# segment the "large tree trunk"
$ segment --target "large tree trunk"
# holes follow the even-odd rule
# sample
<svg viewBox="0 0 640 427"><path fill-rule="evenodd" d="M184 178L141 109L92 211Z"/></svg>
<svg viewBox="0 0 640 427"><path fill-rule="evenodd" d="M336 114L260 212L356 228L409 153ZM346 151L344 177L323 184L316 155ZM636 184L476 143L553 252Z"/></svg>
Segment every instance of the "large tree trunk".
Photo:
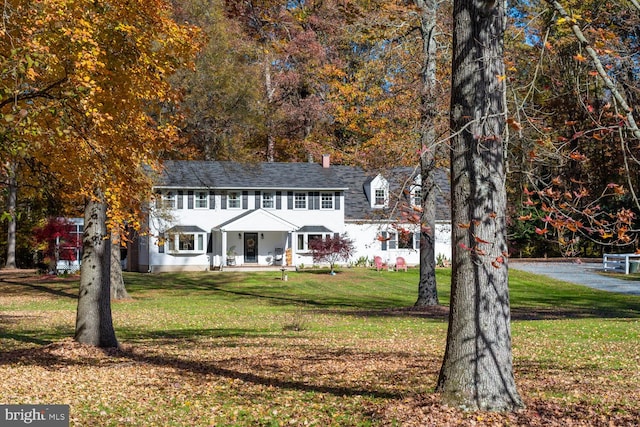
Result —
<svg viewBox="0 0 640 427"><path fill-rule="evenodd" d="M512 362L506 231L506 199L503 152L505 128L503 39L505 20L505 2L469 0L455 0L451 106L452 147L451 151L452 191L453 255L450 311L446 350L437 386L447 404L473 409L504 411L521 408L523 404L515 385Z"/></svg>
<svg viewBox="0 0 640 427"><path fill-rule="evenodd" d="M423 44L423 63L421 72L422 86L421 94L420 129L421 155L420 162L421 184L421 208L422 206L420 241L420 276L418 288L418 298L414 306L431 306L439 304L436 283L435 266L435 235L436 189L434 176L436 163L436 134L435 129L436 103L435 97L436 75L436 43L435 39L437 4L437 0L415 0L420 13L421 33Z"/></svg>
<svg viewBox="0 0 640 427"><path fill-rule="evenodd" d="M17 178L17 164L11 161L8 168L8 186L7 211L9 215L8 220L7 247L7 256L5 266L5 268L12 269L16 269L16 241L17 219L17 193L18 189Z"/></svg>
<svg viewBox="0 0 640 427"><path fill-rule="evenodd" d="M111 300L117 300L128 299L130 298L126 289L122 272L121 257L121 249L122 245L120 235L116 232L111 232L111 246L110 279Z"/></svg>
<svg viewBox="0 0 640 427"><path fill-rule="evenodd" d="M110 266L111 258L110 241L106 225L106 203L101 199L88 201L85 207L83 241L83 254L81 268L80 283L75 335L75 340L81 343L102 347L117 347L118 344L112 322L110 292Z"/></svg>

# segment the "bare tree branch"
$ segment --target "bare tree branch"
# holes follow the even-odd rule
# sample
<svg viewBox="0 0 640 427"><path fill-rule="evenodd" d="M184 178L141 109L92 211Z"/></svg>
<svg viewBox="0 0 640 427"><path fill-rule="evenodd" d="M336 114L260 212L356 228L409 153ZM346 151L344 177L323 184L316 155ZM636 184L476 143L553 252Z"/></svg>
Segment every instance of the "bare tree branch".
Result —
<svg viewBox="0 0 640 427"><path fill-rule="evenodd" d="M593 61L597 72L603 80L606 86L611 92L620 106L626 113L626 127L632 134L635 138L640 139L640 130L637 125L633 113L633 109L627 103L625 99L618 90L616 85L611 79L604 68L597 53L589 42L580 28L572 17L557 0L546 0L571 26L572 31L576 37L583 46ZM633 0L635 6L638 2Z"/></svg>

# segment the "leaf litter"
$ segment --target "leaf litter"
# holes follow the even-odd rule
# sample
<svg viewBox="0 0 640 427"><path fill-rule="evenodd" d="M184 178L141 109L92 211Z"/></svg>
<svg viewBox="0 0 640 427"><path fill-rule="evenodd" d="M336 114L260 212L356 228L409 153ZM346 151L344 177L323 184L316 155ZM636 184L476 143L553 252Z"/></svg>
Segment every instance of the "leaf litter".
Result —
<svg viewBox="0 0 640 427"><path fill-rule="evenodd" d="M620 343L613 349L622 354L626 352L633 367L611 368L602 360L586 357L580 362L547 360L543 342L514 348L516 379L527 409L512 413L467 412L443 405L433 390L440 366L444 345L444 336L415 335L409 340L400 332L382 337L323 333L309 330L289 331L258 336L200 336L157 339L141 337L129 342L123 341L119 349L101 349L80 344L68 337L42 344L20 336L25 331L37 330L44 324L68 324L72 316L64 311L0 311L0 333L12 338L3 339L0 355L0 403L23 404L70 404L72 426L304 426L592 426L637 426L640 419L640 378L633 343ZM140 319L147 319L147 314L140 314Z"/></svg>

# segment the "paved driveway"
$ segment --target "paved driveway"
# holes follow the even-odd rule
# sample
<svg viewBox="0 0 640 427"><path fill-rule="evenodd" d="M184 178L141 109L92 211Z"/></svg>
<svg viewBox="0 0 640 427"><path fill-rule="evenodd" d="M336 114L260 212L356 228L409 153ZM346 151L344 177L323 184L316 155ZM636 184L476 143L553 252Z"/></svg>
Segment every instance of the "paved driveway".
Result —
<svg viewBox="0 0 640 427"><path fill-rule="evenodd" d="M602 263L596 263L554 262L528 262L511 259L509 265L510 269L520 270L548 276L553 278L606 291L629 294L640 295L640 281L635 281L623 280L598 274L602 271Z"/></svg>

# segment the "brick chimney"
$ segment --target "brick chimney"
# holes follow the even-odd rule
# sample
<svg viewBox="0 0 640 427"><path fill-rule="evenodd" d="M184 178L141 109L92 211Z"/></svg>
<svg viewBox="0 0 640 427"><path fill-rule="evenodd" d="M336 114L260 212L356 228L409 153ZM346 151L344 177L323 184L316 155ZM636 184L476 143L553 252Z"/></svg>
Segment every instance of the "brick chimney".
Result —
<svg viewBox="0 0 640 427"><path fill-rule="evenodd" d="M325 168L329 168L330 166L330 155L328 154L323 154L322 157L322 167Z"/></svg>

